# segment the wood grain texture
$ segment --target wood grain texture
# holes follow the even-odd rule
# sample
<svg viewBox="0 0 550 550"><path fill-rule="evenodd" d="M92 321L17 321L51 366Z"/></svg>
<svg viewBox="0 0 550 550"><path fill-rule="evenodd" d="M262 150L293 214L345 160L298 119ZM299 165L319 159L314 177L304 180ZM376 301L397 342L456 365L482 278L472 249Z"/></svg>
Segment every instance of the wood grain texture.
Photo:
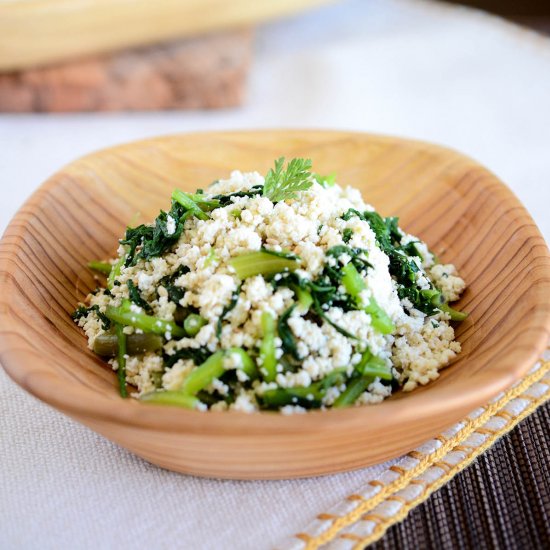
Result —
<svg viewBox="0 0 550 550"><path fill-rule="evenodd" d="M400 455L452 424L522 376L538 358L550 337L550 260L547 246L527 212L513 195L494 175L473 161L453 151L423 143L356 133L317 131L261 131L181 135L143 141L108 149L77 160L50 178L24 205L8 228L0 244L0 362L13 379L32 394L148 460L166 468L198 475L248 479L310 476L358 468ZM385 215L400 215L402 227L426 240L444 262L454 262L469 285L457 308L470 312L470 317L456 331L464 349L460 356L434 383L408 394L399 393L379 405L290 416L267 412L250 415L236 412L198 412L144 404L118 397L114 373L87 349L85 337L69 317L74 307L97 283L85 265L89 260L112 255L128 220L149 221L169 203L169 193L176 184L189 191L228 174L233 169L266 171L279 155L311 157L318 173L337 171L339 181L360 187L365 198Z"/></svg>
<svg viewBox="0 0 550 550"><path fill-rule="evenodd" d="M309 8L327 3L332 0L143 0L40 0L1 0L0 5L0 71L11 71L49 64L69 59L155 43L182 37L195 36L208 32L250 26L277 17L287 16Z"/></svg>

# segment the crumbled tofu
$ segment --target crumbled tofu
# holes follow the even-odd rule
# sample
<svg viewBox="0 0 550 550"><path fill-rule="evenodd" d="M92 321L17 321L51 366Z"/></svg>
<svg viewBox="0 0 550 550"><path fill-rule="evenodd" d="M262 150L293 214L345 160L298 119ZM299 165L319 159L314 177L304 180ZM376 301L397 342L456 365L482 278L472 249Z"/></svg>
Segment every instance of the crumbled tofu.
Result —
<svg viewBox="0 0 550 550"><path fill-rule="evenodd" d="M166 225L166 230L169 235L171 235L175 234L176 230L176 223L173 217L169 215L167 216Z"/></svg>
<svg viewBox="0 0 550 550"><path fill-rule="evenodd" d="M249 393L242 391L237 397L234 403L230 405L230 409L238 411L250 413L256 411L258 407L257 406L253 397Z"/></svg>

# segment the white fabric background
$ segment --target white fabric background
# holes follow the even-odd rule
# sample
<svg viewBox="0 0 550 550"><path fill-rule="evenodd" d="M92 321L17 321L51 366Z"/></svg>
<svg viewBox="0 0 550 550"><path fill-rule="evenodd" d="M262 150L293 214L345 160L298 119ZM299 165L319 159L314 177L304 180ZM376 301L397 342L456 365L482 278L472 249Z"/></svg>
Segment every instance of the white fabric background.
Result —
<svg viewBox="0 0 550 550"><path fill-rule="evenodd" d="M74 158L100 147L153 135L207 129L273 127L316 127L360 130L414 137L454 147L478 159L506 181L529 209L548 241L550 232L550 40L473 11L416 0L354 0L323 8L292 20L273 23L259 30L256 55L246 107L221 112L48 116L0 116L0 232L28 195L51 173ZM148 464L42 404L19 389L0 370L0 549L213 548L266 549L305 526L318 513L325 510L381 469L377 468L312 480L272 482L237 482L206 480L166 472Z"/></svg>

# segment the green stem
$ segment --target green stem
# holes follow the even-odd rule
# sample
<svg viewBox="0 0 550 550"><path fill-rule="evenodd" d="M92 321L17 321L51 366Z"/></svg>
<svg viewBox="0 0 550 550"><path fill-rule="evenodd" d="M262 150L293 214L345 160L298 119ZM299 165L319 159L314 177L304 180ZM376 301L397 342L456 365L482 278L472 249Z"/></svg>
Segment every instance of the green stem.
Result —
<svg viewBox="0 0 550 550"><path fill-rule="evenodd" d="M261 317L261 325L263 333L263 338L261 343L259 352L262 363L261 368L264 380L268 382L273 382L276 377L276 368L277 364L275 342L275 320L270 312L264 311Z"/></svg>
<svg viewBox="0 0 550 550"><path fill-rule="evenodd" d="M459 311L454 309L446 303L437 307L440 309L440 310L448 314L453 321L462 322L468 317L468 313Z"/></svg>
<svg viewBox="0 0 550 550"><path fill-rule="evenodd" d="M126 260L126 254L120 257L114 265L113 265L108 277L107 284L107 289L112 289L114 285L115 280L120 274L123 266Z"/></svg>
<svg viewBox="0 0 550 550"><path fill-rule="evenodd" d="M138 334L134 333L126 337L127 345L127 354L134 355L150 352L158 351L162 348L163 342L162 338L158 335L149 333ZM118 339L116 334L107 332L98 335L94 340L93 347L94 353L104 357L116 357L118 353Z"/></svg>
<svg viewBox="0 0 550 550"><path fill-rule="evenodd" d="M292 271L298 268L299 264L297 260L282 257L262 251L258 251L237 256L231 259L229 263L235 270L238 277L243 279L257 275L269 276L286 271Z"/></svg>
<svg viewBox="0 0 550 550"><path fill-rule="evenodd" d="M210 384L214 379L218 378L224 374L225 370L223 363L224 355L224 351L220 350L212 355L203 363L190 372L188 376L184 380L179 390L181 393L194 396L198 392Z"/></svg>
<svg viewBox="0 0 550 550"><path fill-rule="evenodd" d="M186 336L185 330L171 321L164 320L142 313L135 312L130 309L129 302L125 302L122 306L117 308L108 306L105 313L107 317L116 323L123 325L136 327L148 333L163 335L168 332L174 337L179 338Z"/></svg>
<svg viewBox="0 0 550 550"><path fill-rule="evenodd" d="M178 406L183 408L194 409L198 407L201 402L195 397L184 394L178 391L154 391L140 396L140 400L144 402L156 404Z"/></svg>
<svg viewBox="0 0 550 550"><path fill-rule="evenodd" d="M266 407L273 409L282 407L288 405L299 405L308 408L317 408L321 406L321 401L319 396L315 393L314 388L308 387L295 387L291 388L280 388L268 390L262 394L261 398Z"/></svg>
<svg viewBox="0 0 550 550"><path fill-rule="evenodd" d="M362 376L351 379L348 383L345 391L338 396L333 405L336 408L349 406L353 404L361 394L365 392L374 379L372 376Z"/></svg>
<svg viewBox="0 0 550 550"><path fill-rule="evenodd" d="M444 297L440 291L436 289L429 290L425 290L421 291L422 295L429 299L434 306L443 312L449 314L451 320L459 322L464 321L468 317L468 313L456 310L449 306Z"/></svg>
<svg viewBox="0 0 550 550"><path fill-rule="evenodd" d="M299 386L288 388L278 388L264 392L261 397L262 401L270 408L279 408L286 405L293 404L304 406L306 408L318 407L322 405L322 400L329 388L342 383L345 379L345 369L336 369L320 380L307 386Z"/></svg>
<svg viewBox="0 0 550 550"><path fill-rule="evenodd" d="M127 397L126 382L126 355L127 351L126 346L127 342L126 335L123 331L123 326L115 323L115 331L118 341L118 349L117 360L118 364L117 375L119 386L119 391L122 398Z"/></svg>
<svg viewBox="0 0 550 550"><path fill-rule="evenodd" d="M361 292L366 289L366 284L363 278L359 273L353 264L350 262L342 268L342 282L347 292L351 297L359 301Z"/></svg>
<svg viewBox="0 0 550 550"><path fill-rule="evenodd" d="M393 377L390 369L388 369L384 360L374 355L368 350L364 352L364 353L360 362L355 366L355 370L359 372L364 376L377 377L384 380L392 380Z"/></svg>
<svg viewBox="0 0 550 550"><path fill-rule="evenodd" d="M100 261L91 261L87 264L90 269L102 273L108 276L111 272L113 266L109 263Z"/></svg>
<svg viewBox="0 0 550 550"><path fill-rule="evenodd" d="M372 324L374 328L383 334L390 334L395 331L395 326L391 319L383 309L378 304L372 295L366 307L363 310L371 316Z"/></svg>
<svg viewBox="0 0 550 550"><path fill-rule="evenodd" d="M371 316L372 326L379 332L383 334L390 334L395 330L395 326L390 318L387 314L378 304L372 294L368 303L364 304L361 298L361 294L366 288L366 283L353 264L350 261L342 270L342 282L347 292L357 303L363 310Z"/></svg>
<svg viewBox="0 0 550 550"><path fill-rule="evenodd" d="M234 347L229 349L225 352L227 356L228 354L239 356L240 367L239 368L247 375L250 380L254 379L258 377L258 372L254 361L246 351L241 348Z"/></svg>
<svg viewBox="0 0 550 550"><path fill-rule="evenodd" d="M198 193L185 193L194 202L204 211L210 211L215 209L220 206L220 201L216 199L208 199L204 194Z"/></svg>
<svg viewBox="0 0 550 550"><path fill-rule="evenodd" d="M187 316L184 321L183 325L184 329L188 336L193 337L197 335L201 328L207 324L207 322L204 318L197 314L192 313Z"/></svg>
<svg viewBox="0 0 550 550"><path fill-rule="evenodd" d="M298 302L298 310L304 313L307 313L313 303L313 298L311 294L308 290L303 289L298 286L293 284L290 287L296 295Z"/></svg>
<svg viewBox="0 0 550 550"><path fill-rule="evenodd" d="M209 219L207 214L203 211L193 199L191 195L182 191L178 189L175 189L172 194L172 199L184 207L196 217L201 220L205 220Z"/></svg>

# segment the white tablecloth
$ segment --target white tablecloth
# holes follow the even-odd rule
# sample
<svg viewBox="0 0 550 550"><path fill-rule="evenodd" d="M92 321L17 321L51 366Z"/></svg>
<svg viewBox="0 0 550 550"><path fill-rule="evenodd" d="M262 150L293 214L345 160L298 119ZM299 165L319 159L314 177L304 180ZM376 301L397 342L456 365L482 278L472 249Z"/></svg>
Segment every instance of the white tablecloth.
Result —
<svg viewBox="0 0 550 550"><path fill-rule="evenodd" d="M414 137L455 147L481 161L509 184L531 212L548 241L550 229L550 40L477 12L418 0L359 0L342 3L260 29L246 107L221 112L48 116L0 116L0 232L28 195L57 168L84 153L116 143L161 134L220 128L307 127L350 129ZM266 549L305 526L315 515L337 502L382 467L317 479L273 482L237 482L200 479L164 471L150 465L30 397L12 383L0 369L0 548L32 549L175 548L211 548Z"/></svg>

